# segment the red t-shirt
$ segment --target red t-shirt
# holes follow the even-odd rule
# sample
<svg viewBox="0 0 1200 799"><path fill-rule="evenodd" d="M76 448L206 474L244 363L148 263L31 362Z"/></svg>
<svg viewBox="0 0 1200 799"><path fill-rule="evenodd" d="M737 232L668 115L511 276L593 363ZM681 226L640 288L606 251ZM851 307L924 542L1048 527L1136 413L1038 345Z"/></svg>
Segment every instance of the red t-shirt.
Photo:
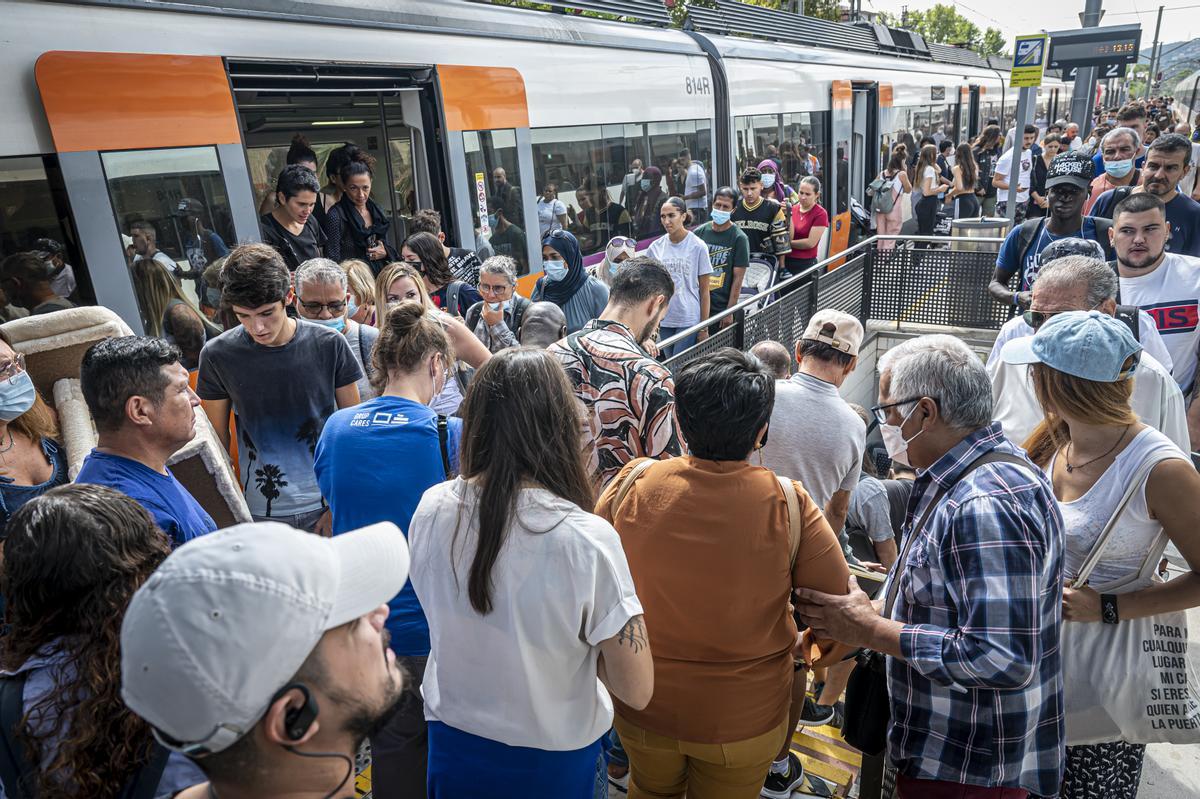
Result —
<svg viewBox="0 0 1200 799"><path fill-rule="evenodd" d="M827 212L819 203L814 205L808 212L804 212L798 203L792 206L792 239L802 239L808 236L813 227L829 227L829 220ZM793 248L789 255L790 258L815 258L818 254L819 242L810 248L802 249Z"/></svg>

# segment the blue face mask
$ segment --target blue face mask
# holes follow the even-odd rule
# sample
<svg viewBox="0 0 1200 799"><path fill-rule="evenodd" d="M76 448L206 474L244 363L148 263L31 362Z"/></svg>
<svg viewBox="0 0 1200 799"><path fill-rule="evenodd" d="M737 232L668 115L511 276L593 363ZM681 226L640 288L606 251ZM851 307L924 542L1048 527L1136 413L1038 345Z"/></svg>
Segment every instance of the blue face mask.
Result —
<svg viewBox="0 0 1200 799"><path fill-rule="evenodd" d="M508 310L511 306L511 300L507 300L497 303L488 303L489 308L493 311L502 310Z"/></svg>
<svg viewBox="0 0 1200 799"><path fill-rule="evenodd" d="M359 308L358 304L354 300L352 296L348 301L346 317L353 317Z"/></svg>
<svg viewBox="0 0 1200 799"><path fill-rule="evenodd" d="M642 191L648 191L651 185L651 181L648 179L641 179L639 183L640 187Z"/></svg>
<svg viewBox="0 0 1200 799"><path fill-rule="evenodd" d="M7 381L0 382L0 420L7 423L16 419L28 411L32 406L36 397L36 390L27 372L20 372Z"/></svg>
<svg viewBox="0 0 1200 799"><path fill-rule="evenodd" d="M730 221L732 212L724 210L713 209L710 215L713 222L718 225L725 225Z"/></svg>
<svg viewBox="0 0 1200 799"><path fill-rule="evenodd" d="M565 262L561 260L549 260L542 262L547 280L555 282L560 281L566 277L568 272L568 268Z"/></svg>
<svg viewBox="0 0 1200 799"><path fill-rule="evenodd" d="M494 229L497 225L497 219L495 214L489 214L487 218L489 227Z"/></svg>
<svg viewBox="0 0 1200 799"><path fill-rule="evenodd" d="M313 319L307 320L329 328L331 328L339 332L344 332L346 325L344 317L337 317L332 319Z"/></svg>
<svg viewBox="0 0 1200 799"><path fill-rule="evenodd" d="M768 189L773 187L775 183L775 175L771 173L763 173L761 177L763 187Z"/></svg>
<svg viewBox="0 0 1200 799"><path fill-rule="evenodd" d="M1117 161L1104 162L1105 171L1114 177L1119 178L1125 177L1133 170L1134 164L1133 159L1125 159Z"/></svg>

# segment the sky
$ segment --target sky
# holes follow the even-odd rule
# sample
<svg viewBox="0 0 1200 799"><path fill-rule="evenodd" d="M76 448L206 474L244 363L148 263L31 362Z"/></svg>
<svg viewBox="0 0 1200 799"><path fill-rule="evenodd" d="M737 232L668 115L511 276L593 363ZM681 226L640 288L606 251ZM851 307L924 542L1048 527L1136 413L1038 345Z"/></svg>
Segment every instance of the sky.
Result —
<svg viewBox="0 0 1200 799"><path fill-rule="evenodd" d="M1078 15L1084 8L1084 0L1049 0L969 0L965 3L954 0L940 0L957 7L959 12L981 28L999 27L1009 41L1019 34L1080 28ZM1106 12L1100 26L1141 23L1143 48L1148 51L1153 38L1158 3L1148 0L1102 0L1102 9ZM1165 43L1183 41L1200 35L1200 0L1163 0L1164 10L1161 37ZM934 6L938 0L862 0L863 10L887 11L898 14L905 5L911 10L921 10Z"/></svg>

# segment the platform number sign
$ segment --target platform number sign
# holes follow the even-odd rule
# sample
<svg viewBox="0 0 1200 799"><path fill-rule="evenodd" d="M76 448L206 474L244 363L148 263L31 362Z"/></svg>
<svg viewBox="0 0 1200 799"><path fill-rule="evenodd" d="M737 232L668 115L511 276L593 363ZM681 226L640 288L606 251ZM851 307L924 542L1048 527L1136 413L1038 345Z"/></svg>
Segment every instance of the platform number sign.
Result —
<svg viewBox="0 0 1200 799"><path fill-rule="evenodd" d="M1125 76L1128 66L1124 63L1112 63L1097 67L1098 71L1097 75L1099 79L1121 78ZM1078 78L1078 67L1072 67L1064 71L1063 79L1067 81L1072 81Z"/></svg>

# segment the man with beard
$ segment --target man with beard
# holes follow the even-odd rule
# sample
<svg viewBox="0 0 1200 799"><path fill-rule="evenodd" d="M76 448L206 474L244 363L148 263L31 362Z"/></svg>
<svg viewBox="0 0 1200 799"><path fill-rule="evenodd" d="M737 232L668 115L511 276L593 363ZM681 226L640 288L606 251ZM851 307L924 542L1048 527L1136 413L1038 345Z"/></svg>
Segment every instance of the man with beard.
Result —
<svg viewBox="0 0 1200 799"><path fill-rule="evenodd" d="M404 536L394 524L380 523L329 539L313 536L277 523L250 523L211 534L173 552L134 595L121 628L122 697L131 710L151 725L160 743L190 756L210 781L177 793L178 799L310 799L354 797L354 758L362 741L392 716L403 695L402 675L386 642L387 601L400 591L408 576L409 556Z"/></svg>
<svg viewBox="0 0 1200 799"><path fill-rule="evenodd" d="M676 287L668 270L658 261L645 255L627 260L613 278L607 305L596 320L547 348L563 366L592 423L595 439L587 445L589 462L595 466L598 486L606 485L629 461L641 457L664 458L681 455L683 449L674 414L674 383L670 370L647 354L641 343L651 336L664 315Z"/></svg>
<svg viewBox="0 0 1200 799"><path fill-rule="evenodd" d="M1094 173L1091 161L1078 153L1069 152L1057 156L1048 167L1045 184L1047 189L1047 216L1024 221L1009 232L997 255L995 271L988 290L992 297L1002 303L1027 308L1030 300L1030 289L1035 280L1041 251L1054 242L1066 238L1088 239L1098 242L1108 254L1109 246L1108 233L1112 226L1108 220L1083 216L1083 208ZM1014 274L1018 276L1016 290L1010 289L1008 283Z"/></svg>
<svg viewBox="0 0 1200 799"><path fill-rule="evenodd" d="M1164 205L1169 232L1166 248L1167 252L1195 257L1200 255L1200 204L1177 189L1191 170L1192 145L1180 134L1170 133L1157 138L1150 144L1142 170L1140 186L1132 189L1113 189L1099 196L1092 209L1093 216L1110 216L1118 203L1132 193L1146 192L1159 198Z"/></svg>

